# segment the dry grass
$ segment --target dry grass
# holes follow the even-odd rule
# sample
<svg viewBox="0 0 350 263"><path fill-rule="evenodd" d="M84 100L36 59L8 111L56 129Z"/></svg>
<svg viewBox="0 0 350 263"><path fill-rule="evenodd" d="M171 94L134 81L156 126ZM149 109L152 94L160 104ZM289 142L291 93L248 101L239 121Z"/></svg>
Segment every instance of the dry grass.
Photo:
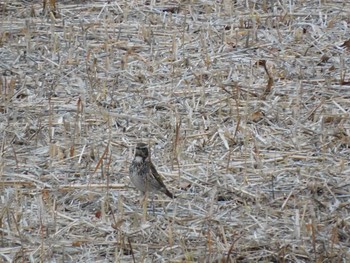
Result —
<svg viewBox="0 0 350 263"><path fill-rule="evenodd" d="M0 1L1 136L0 215L0 262L350 262L350 174L349 156L350 134L350 41L349 20L350 4L346 1L248 1L56 1L5 1ZM138 193L130 184L127 175L133 147L138 140L152 144L153 158L170 189L181 197L173 201L160 194L155 202L155 214L149 206L145 217Z"/></svg>

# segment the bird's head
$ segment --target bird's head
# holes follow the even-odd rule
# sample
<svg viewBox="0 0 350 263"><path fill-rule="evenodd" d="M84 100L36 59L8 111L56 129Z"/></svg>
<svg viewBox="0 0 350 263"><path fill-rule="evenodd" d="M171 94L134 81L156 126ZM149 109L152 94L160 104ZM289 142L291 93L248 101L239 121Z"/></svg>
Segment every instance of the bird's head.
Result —
<svg viewBox="0 0 350 263"><path fill-rule="evenodd" d="M139 143L136 145L135 158L140 157L141 157L143 161L144 160L149 156L149 152L148 145L144 143Z"/></svg>

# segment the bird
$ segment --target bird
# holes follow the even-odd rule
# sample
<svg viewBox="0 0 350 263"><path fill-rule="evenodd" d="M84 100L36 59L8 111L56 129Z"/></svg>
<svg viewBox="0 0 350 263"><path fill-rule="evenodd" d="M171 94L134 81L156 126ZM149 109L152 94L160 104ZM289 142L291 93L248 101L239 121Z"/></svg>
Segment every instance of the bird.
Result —
<svg viewBox="0 0 350 263"><path fill-rule="evenodd" d="M147 192L155 193L156 192L161 192L171 198L176 198L176 196L171 193L167 188L164 183L160 175L157 171L154 165L151 160L148 145L144 143L137 143L135 150L135 155L133 160L129 168L129 176L131 181L136 188L144 194Z"/></svg>

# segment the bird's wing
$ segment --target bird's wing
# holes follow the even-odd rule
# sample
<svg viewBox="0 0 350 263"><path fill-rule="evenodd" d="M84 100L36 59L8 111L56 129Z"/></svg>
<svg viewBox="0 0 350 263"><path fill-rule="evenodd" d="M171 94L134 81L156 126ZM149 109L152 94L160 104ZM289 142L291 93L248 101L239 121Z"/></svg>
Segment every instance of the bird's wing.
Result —
<svg viewBox="0 0 350 263"><path fill-rule="evenodd" d="M150 166L150 173L151 173L150 175L154 177L156 179L160 186L166 189L166 187L161 177L157 171L153 163L151 161Z"/></svg>

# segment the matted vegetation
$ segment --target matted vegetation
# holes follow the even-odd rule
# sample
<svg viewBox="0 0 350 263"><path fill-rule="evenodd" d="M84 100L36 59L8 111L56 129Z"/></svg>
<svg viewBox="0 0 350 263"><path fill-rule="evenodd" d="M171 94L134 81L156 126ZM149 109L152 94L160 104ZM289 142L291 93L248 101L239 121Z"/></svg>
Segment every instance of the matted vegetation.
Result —
<svg viewBox="0 0 350 263"><path fill-rule="evenodd" d="M0 1L1 136L0 215L0 262L350 262L350 205L349 155L350 133L349 119L350 97L350 4L346 1L152 1ZM156 195L153 211L150 200L140 203L141 196L131 184L127 175L135 143L141 141L152 145L152 159L164 177L167 187L179 197L173 201L163 195Z"/></svg>

